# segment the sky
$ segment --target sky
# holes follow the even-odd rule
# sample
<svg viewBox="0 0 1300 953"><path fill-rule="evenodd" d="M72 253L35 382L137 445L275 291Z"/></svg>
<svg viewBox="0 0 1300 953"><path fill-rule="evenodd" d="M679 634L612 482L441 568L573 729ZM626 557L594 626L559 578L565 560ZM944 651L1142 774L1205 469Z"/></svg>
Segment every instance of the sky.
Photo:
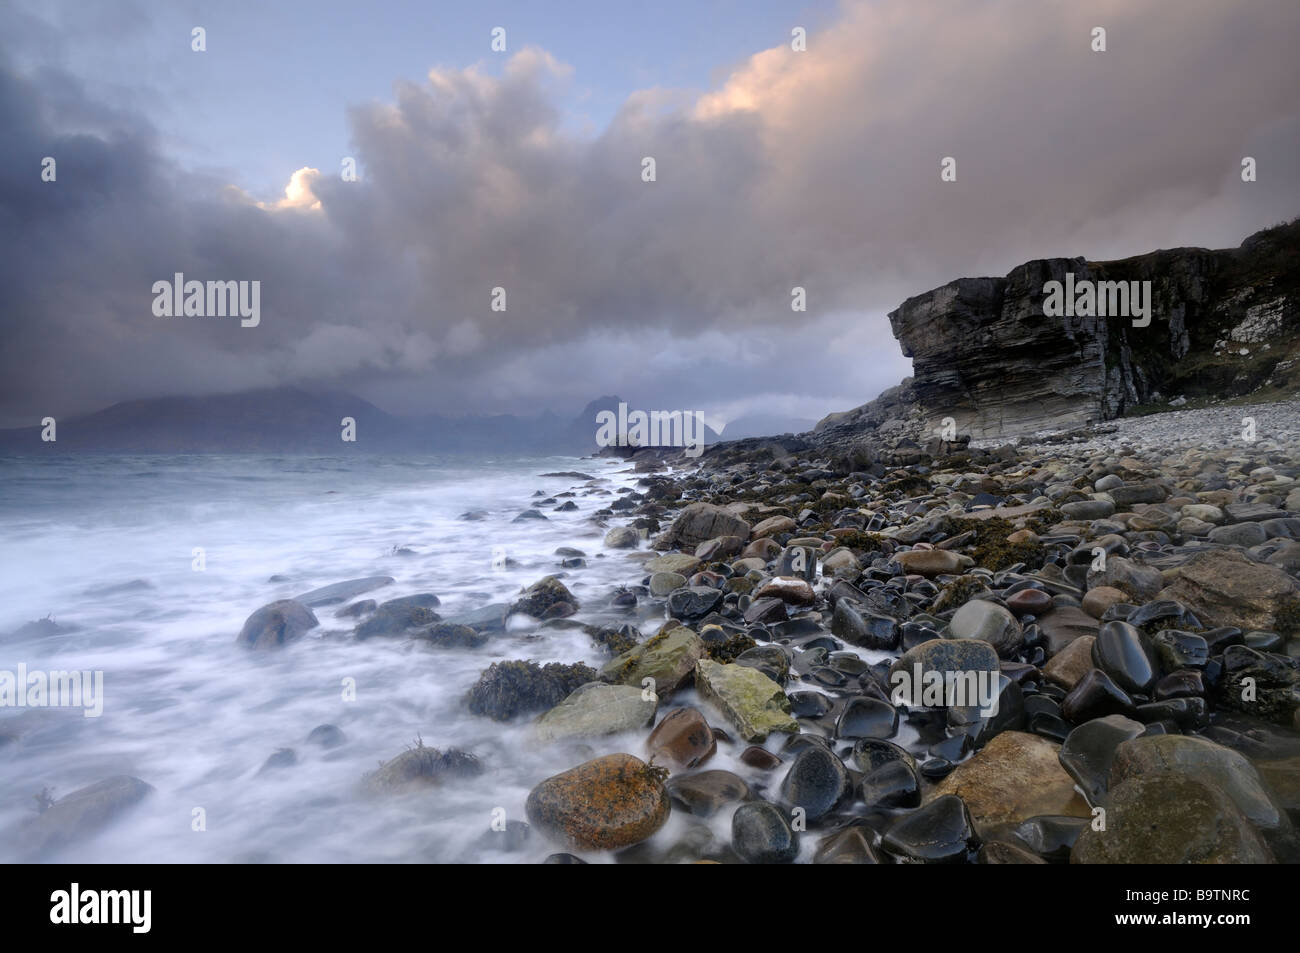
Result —
<svg viewBox="0 0 1300 953"><path fill-rule="evenodd" d="M719 420L754 415L814 418L864 403L911 372L884 317L904 299L962 276L1001 275L1027 259L1058 256L1110 259L1175 246L1233 247L1255 230L1300 216L1300 5L1291 0L960 0L854 0L850 2L484 3L0 1L0 426L25 426L130 399L290 385L351 391L395 413L575 413L596 396L615 393L642 408L700 410ZM155 315L153 285L180 272L189 280L260 281L260 319ZM1241 182L1242 157L1256 158L1258 181ZM956 181L941 181L942 158L956 158ZM791 311L792 288L805 288L807 311ZM1106 51L1093 51L1096 26L1106 29ZM493 310L494 288L505 289L505 310Z"/></svg>

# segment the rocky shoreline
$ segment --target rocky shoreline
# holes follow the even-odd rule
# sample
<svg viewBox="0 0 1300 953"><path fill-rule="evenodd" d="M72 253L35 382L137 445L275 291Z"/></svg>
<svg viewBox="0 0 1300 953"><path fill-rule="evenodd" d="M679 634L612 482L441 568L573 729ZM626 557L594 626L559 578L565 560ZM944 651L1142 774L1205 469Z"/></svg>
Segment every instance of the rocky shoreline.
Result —
<svg viewBox="0 0 1300 953"><path fill-rule="evenodd" d="M804 437L721 445L697 461L644 450L626 463L636 482L589 517L603 537L600 555L561 546L555 571L506 602L443 617L436 593L366 599L393 579L379 575L335 584L257 609L236 639L246 651L292 651L326 611L356 639L417 639L433 650L478 653L521 628L582 630L600 662L548 663L496 656L464 694L465 716L527 726L555 769L536 778L520 817L492 814L483 842L513 855L555 862L1075 863L1235 863L1300 861L1300 559L1300 405L1220 408L1114 421L1099 430L999 446L911 438L901 431L820 446ZM149 797L152 788L137 778L115 776L44 805L21 839L34 857L73 843ZM438 797L490 769L476 753L417 742L358 780L358 797ZM627 584L595 600L572 592L590 558L627 560ZM321 724L307 742L325 749L343 743L339 729ZM573 495L598 486L591 474L573 471ZM1254 440L1244 440L1239 424L1249 409L1257 416ZM263 771L294 764L294 751L272 754ZM910 677L940 693L899 692Z"/></svg>
<svg viewBox="0 0 1300 953"><path fill-rule="evenodd" d="M1249 443L1236 431L1244 412L1232 408L1120 421L1106 433L994 448L944 445L899 467L887 457L855 470L812 456L721 452L684 477L644 476L633 516L667 528L641 527L654 554L631 593L667 617L658 633L619 656L539 721L581 735L596 756L539 783L527 802L532 825L573 852L622 849L669 861L867 863L1240 863L1300 861L1294 825L1300 810L1300 433L1280 427L1300 419L1295 403L1255 408L1264 424ZM925 672L996 672L997 711L989 717L966 706L899 704L891 675L918 667ZM698 817L730 812L730 841L704 833L643 849L671 810ZM605 752L598 736L644 725L644 750ZM708 769L718 748L731 747L751 774ZM673 695L693 682L697 705L674 705ZM644 700L643 685L655 687L658 711ZM620 546L627 536L612 528L607 541Z"/></svg>

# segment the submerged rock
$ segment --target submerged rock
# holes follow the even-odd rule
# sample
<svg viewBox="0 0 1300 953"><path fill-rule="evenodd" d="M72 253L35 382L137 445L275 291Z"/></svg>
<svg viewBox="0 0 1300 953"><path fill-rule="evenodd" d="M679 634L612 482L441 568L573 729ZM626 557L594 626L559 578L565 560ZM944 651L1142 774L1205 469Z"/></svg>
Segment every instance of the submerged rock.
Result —
<svg viewBox="0 0 1300 953"><path fill-rule="evenodd" d="M361 782L365 790L373 794L400 794L421 788L440 784L448 779L470 777L480 774L483 769L476 757L454 748L443 752L420 743L381 765L377 770L366 775Z"/></svg>
<svg viewBox="0 0 1300 953"><path fill-rule="evenodd" d="M237 644L256 649L265 649L281 647L300 638L309 630L319 625L317 618L308 607L295 600L280 600L261 607L247 619L237 638Z"/></svg>
<svg viewBox="0 0 1300 953"><path fill-rule="evenodd" d="M42 857L88 840L147 798L155 790L152 786L135 777L120 775L107 778L77 790L45 807L41 813L28 821L19 829L17 840L20 850Z"/></svg>
<svg viewBox="0 0 1300 953"><path fill-rule="evenodd" d="M542 666L532 661L517 661L495 662L485 670L466 696L467 707L471 713L505 721L524 713L547 710L558 704L580 685L597 679L596 671L581 663L570 664L550 663Z"/></svg>
<svg viewBox="0 0 1300 953"><path fill-rule="evenodd" d="M547 576L527 588L518 600L510 606L509 615L520 613L537 618L562 618L574 614L580 606L578 600L556 576Z"/></svg>
<svg viewBox="0 0 1300 953"><path fill-rule="evenodd" d="M799 850L799 839L785 815L778 807L767 802L757 801L740 805L733 815L731 827L732 833L732 846L738 856L748 863L761 864L790 863L797 857Z"/></svg>

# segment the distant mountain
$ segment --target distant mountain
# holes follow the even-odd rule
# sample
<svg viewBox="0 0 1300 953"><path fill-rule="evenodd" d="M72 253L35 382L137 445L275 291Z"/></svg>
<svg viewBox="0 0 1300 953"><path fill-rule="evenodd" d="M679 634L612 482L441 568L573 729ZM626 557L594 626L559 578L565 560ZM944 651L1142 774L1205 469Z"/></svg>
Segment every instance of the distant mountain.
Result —
<svg viewBox="0 0 1300 953"><path fill-rule="evenodd" d="M593 402L576 420L546 412L534 418L505 415L454 418L432 415L406 417L390 414L353 395L287 387L204 397L167 397L123 402L94 413L58 420L54 444L41 441L41 426L0 430L0 451L77 450L183 453L187 452L382 453L550 453L583 454L597 451L595 412L620 403L616 396ZM344 417L355 421L355 442L343 441Z"/></svg>
<svg viewBox="0 0 1300 953"><path fill-rule="evenodd" d="M739 418L726 424L724 431L725 438L729 440L778 435L787 433L798 434L811 430L816 424L816 420L772 415L752 415Z"/></svg>

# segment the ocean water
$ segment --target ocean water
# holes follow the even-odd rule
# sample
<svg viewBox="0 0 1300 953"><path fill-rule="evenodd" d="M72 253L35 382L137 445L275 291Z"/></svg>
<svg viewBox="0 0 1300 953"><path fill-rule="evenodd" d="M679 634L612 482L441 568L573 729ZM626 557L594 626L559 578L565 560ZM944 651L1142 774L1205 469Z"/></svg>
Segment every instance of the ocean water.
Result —
<svg viewBox="0 0 1300 953"><path fill-rule="evenodd" d="M525 724L506 726L467 714L461 699L481 671L498 658L601 664L602 654L583 633L521 625L477 650L438 650L401 638L350 639L353 620L335 619L336 605L316 609L321 626L281 651L250 652L234 644L249 613L270 601L345 579L386 573L397 582L358 598L388 598L432 590L444 616L514 598L521 588L558 569L557 546L576 545L592 558L565 578L585 607L580 619L597 619L617 585L637 580L641 570L621 553L598 557L602 531L587 518L636 478L619 463L565 458L486 460L416 458L352 459L257 456L62 456L0 459L0 634L49 615L68 631L29 639L0 636L0 669L103 671L103 715L89 719L78 709L0 708L0 731L18 739L0 748L0 860L12 859L12 830L36 810L35 794L48 787L56 798L109 775L133 774L157 788L145 805L60 858L75 861L232 862L535 860L554 849L535 837L524 851L507 855L485 836L496 808L521 821L526 793L539 779L568 765L554 752L539 751ZM485 774L413 796L376 800L357 793L360 776L418 740L435 748L462 747L482 759ZM541 490L551 495L573 489L578 512L547 512L548 521L510 522ZM303 743L312 728L325 722L341 727L348 741L332 751ZM286 746L297 752L296 765L258 773L269 755ZM593 486L540 473L577 469L600 478ZM480 522L457 519L468 509L487 512ZM344 679L355 680L356 700L344 700ZM194 569L194 548L203 548L205 567ZM493 567L500 551L512 561L505 570ZM196 808L205 816L206 830L195 830Z"/></svg>
<svg viewBox="0 0 1300 953"><path fill-rule="evenodd" d="M639 479L623 462L572 458L488 459L62 455L45 458L0 458L0 671L103 671L103 714L89 719L80 709L0 708L0 765L0 861L16 859L15 831L38 810L35 795L48 788L55 799L110 775L135 775L156 788L148 800L94 837L78 841L51 859L72 862L538 862L559 848L534 832L520 849L492 829L494 819L522 821L527 793L541 780L599 754L624 751L643 756L646 731L562 745L539 745L526 717L506 725L468 713L462 698L490 662L507 658L601 666L608 656L580 630L549 627L521 617L479 649L437 649L404 637L352 639L353 620L334 617L341 604L315 609L321 626L279 651L249 651L235 644L245 618L265 603L350 578L389 574L396 583L358 597L382 600L430 590L440 596L443 617L516 598L522 587L557 572L582 603L578 622L636 624L648 636L665 620L662 607L610 608L613 592L643 578L642 566L625 551L602 550L603 532L588 519ZM360 791L361 776L418 741L437 749L462 748L480 759L484 773L403 796L375 798ZM676 811L650 844L663 849L683 838L729 840L730 809L704 822ZM780 780L739 763L740 745L722 746L706 768L734 771L760 792ZM576 513L541 507L548 520L512 523L537 497L572 492ZM323 723L339 726L347 742L328 751L305 742L310 730ZM47 615L66 631L20 639L7 633ZM588 565L565 572L558 567L560 545L585 551ZM284 747L296 751L296 764L262 771L267 758ZM573 469L597 478L591 482L540 474ZM699 704L688 690L669 705ZM471 509L485 512L479 522L458 519ZM204 569L194 569L194 549L204 550ZM584 855L592 863L615 859L600 853ZM355 699L345 699L345 682L355 685ZM872 663L884 654L858 651Z"/></svg>

